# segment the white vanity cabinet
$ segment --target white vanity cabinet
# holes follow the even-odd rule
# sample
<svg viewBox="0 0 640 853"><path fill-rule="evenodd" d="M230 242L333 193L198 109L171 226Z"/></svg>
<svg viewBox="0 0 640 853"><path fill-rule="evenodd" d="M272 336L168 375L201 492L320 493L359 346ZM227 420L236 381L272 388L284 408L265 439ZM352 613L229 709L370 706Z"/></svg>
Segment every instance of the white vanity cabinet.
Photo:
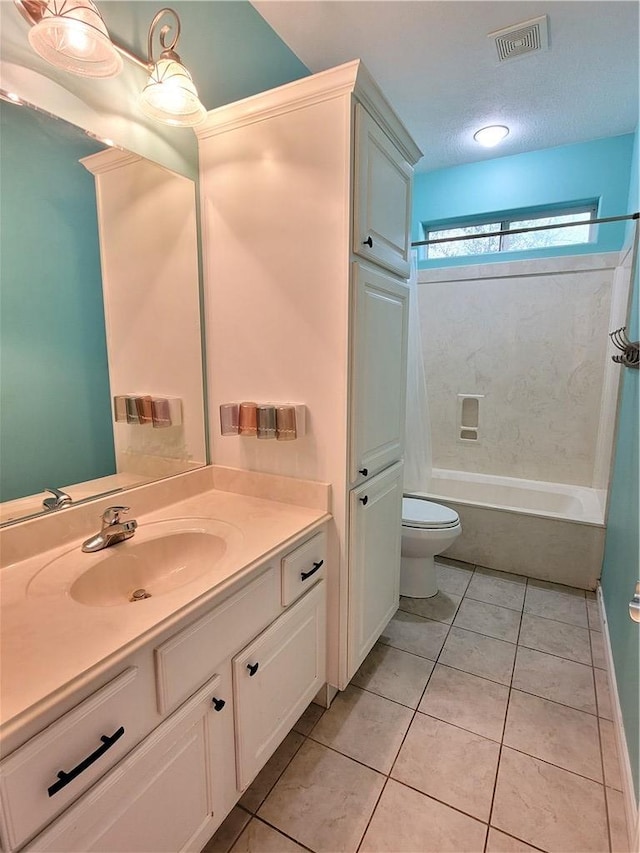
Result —
<svg viewBox="0 0 640 853"><path fill-rule="evenodd" d="M375 267L358 262L353 264L354 311L352 317L352 337L353 343L352 370L350 476L352 484L360 483L402 458L404 450L404 438L407 356L408 313L408 286Z"/></svg>
<svg viewBox="0 0 640 853"><path fill-rule="evenodd" d="M236 743L238 782L239 790L244 790L264 765L296 721L302 709L306 707L323 685L325 676L325 617L326 613L325 584L321 581L233 660L234 707L238 737Z"/></svg>
<svg viewBox="0 0 640 853"><path fill-rule="evenodd" d="M350 565L351 569L350 612L350 623L353 627L350 635L349 654L349 670L356 671L397 609L399 598L399 571L401 536L401 525L397 522L401 514L403 465L397 463L350 493Z"/></svg>
<svg viewBox="0 0 640 853"><path fill-rule="evenodd" d="M102 851L106 853L154 853L201 849L326 681L325 646L326 583L322 574L327 560L325 525L300 537L254 570L235 591L220 596L181 623L163 631L118 666L119 675L95 686L93 693L0 761L0 828L3 853L18 851ZM305 577L306 584L287 608L281 602L284 579L290 587L293 572Z"/></svg>
<svg viewBox="0 0 640 853"><path fill-rule="evenodd" d="M331 483L333 520L327 542L329 559L336 568L327 577L327 681L343 690L355 672L355 646L364 648L357 620L356 566L376 549L367 539L374 525L365 525L355 543L352 539L350 491L403 459L407 324L407 291L412 171L421 153L361 61L355 61L208 112L206 120L195 129L199 147L208 374L217 380L208 389L214 464ZM244 436L221 436L217 407L233 400L289 400L307 405L307 433L293 442L260 441ZM400 504L394 502L384 529L401 525ZM375 612L389 611L388 595L385 590ZM399 554L396 566L388 563L387 572L399 574ZM367 589L369 605L378 592Z"/></svg>
<svg viewBox="0 0 640 853"><path fill-rule="evenodd" d="M411 189L413 169L398 148L361 105L357 104L355 110L355 132L356 136L354 174L355 179L354 200L353 252L370 261L375 262L404 278L408 278L410 273Z"/></svg>

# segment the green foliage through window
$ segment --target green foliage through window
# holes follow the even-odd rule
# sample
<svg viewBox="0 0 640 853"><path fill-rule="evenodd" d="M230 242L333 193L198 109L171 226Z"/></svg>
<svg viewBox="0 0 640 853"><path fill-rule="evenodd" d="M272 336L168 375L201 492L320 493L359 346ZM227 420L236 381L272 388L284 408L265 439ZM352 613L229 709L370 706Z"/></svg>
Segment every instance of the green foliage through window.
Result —
<svg viewBox="0 0 640 853"><path fill-rule="evenodd" d="M423 246L422 258L432 260L503 252L524 251L543 248L584 244L593 241L595 227L590 221L596 217L596 203L558 212L545 212L534 215L522 213L488 222L470 222L447 228L424 224L424 240L445 239L449 241ZM511 232L527 228L561 224L567 223L566 227L520 233L507 233L497 236L477 237L497 231ZM450 240L457 237L468 237L468 239Z"/></svg>

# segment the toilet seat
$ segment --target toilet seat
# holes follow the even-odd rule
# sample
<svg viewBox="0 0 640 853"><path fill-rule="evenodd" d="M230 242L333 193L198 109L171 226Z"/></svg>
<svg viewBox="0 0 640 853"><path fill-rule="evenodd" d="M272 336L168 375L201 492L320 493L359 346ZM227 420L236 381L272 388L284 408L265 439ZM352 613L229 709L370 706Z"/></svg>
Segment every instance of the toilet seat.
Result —
<svg viewBox="0 0 640 853"><path fill-rule="evenodd" d="M448 507L420 498L408 498L404 497L402 501L402 526L418 529L435 530L452 528L459 524L459 517L457 513Z"/></svg>

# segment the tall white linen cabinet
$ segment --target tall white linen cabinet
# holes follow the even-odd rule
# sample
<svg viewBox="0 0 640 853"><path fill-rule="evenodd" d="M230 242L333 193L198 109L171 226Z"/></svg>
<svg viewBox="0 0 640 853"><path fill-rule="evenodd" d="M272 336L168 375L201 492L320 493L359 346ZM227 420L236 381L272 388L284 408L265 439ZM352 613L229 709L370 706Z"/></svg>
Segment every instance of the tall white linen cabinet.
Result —
<svg viewBox="0 0 640 853"><path fill-rule="evenodd" d="M420 151L361 62L355 61L209 112L198 129L206 320L207 378L213 463L220 465L327 482L332 486L332 516L328 546L327 683L341 690L346 686L398 607L406 372L411 180ZM308 409L306 434L294 441L260 440L247 436L221 436L218 405L241 400L304 403Z"/></svg>

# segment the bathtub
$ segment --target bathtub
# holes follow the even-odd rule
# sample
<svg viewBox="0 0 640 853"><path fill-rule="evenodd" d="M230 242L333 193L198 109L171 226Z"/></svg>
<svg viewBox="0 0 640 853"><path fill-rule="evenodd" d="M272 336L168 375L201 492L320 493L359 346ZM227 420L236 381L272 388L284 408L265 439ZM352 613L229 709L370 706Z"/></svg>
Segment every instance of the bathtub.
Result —
<svg viewBox="0 0 640 853"><path fill-rule="evenodd" d="M462 534L444 554L448 557L474 564L586 589L595 589L600 574L604 547L606 495L604 491L584 487L439 469L434 468L427 492L415 493L453 508L461 518Z"/></svg>

